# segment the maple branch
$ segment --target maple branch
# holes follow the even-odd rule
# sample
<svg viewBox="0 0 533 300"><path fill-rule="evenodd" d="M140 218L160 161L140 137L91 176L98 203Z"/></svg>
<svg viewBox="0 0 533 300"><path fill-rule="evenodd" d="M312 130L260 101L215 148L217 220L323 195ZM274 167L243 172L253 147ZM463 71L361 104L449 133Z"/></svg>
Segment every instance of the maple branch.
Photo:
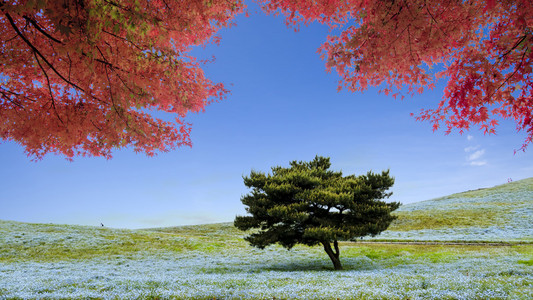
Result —
<svg viewBox="0 0 533 300"><path fill-rule="evenodd" d="M518 70L522 65L525 55L526 54L529 47L526 47L521 58L520 64L516 66L516 67L513 73L506 78L500 85L488 98L492 98L493 95L507 82L508 82L509 79L515 75Z"/></svg>
<svg viewBox="0 0 533 300"><path fill-rule="evenodd" d="M439 24L438 23L432 13L430 12L428 7L426 5L426 10L432 19L435 23L435 24Z"/></svg>
<svg viewBox="0 0 533 300"><path fill-rule="evenodd" d="M50 39L57 43L64 44L63 42L57 39L50 35L40 27L36 21L26 16L23 16L23 18L30 22L37 30Z"/></svg>
<svg viewBox="0 0 533 300"><path fill-rule="evenodd" d="M140 133L135 128L131 127L130 126L130 122L124 118L123 110L122 108L119 110L114 100L112 91L111 86L112 86L108 71L106 66L104 66L104 68L109 85L109 92L112 104L113 109L115 112L124 123L126 125L126 129L133 129L135 132ZM99 48L97 46L97 49L101 52Z"/></svg>
<svg viewBox="0 0 533 300"><path fill-rule="evenodd" d="M15 31L23 40L34 52L34 54L38 55L54 72L57 75L64 81L68 84L83 92L87 95L87 91L71 81L67 79L60 73L54 67L40 52L20 31L9 14L10 13L5 13L6 16L10 24ZM90 97L100 102L104 103L106 102L96 97L91 94L89 94ZM109 64L109 63L96 59L98 61ZM84 56L88 56L86 54L82 53ZM45 73L46 77L48 75Z"/></svg>
<svg viewBox="0 0 533 300"><path fill-rule="evenodd" d="M96 61L104 64L110 67L112 70L116 68L112 65L114 64L109 63L107 59L101 50L100 47L96 46L95 48L97 49L101 56L102 56L103 60L97 59L97 58L95 59ZM117 67L117 69L118 69L120 70L121 69Z"/></svg>
<svg viewBox="0 0 533 300"><path fill-rule="evenodd" d="M120 4L113 1L105 0L103 1L122 10L137 16L141 18L146 18L150 15L148 13L144 14L131 9L126 6ZM155 17L154 18L155 21L159 22L163 21L159 18Z"/></svg>
<svg viewBox="0 0 533 300"><path fill-rule="evenodd" d="M107 68L105 65L104 68L109 85L109 91L110 97L112 104L113 108L117 114L121 117L123 117L120 114L114 101L112 90L111 88L112 84L108 73Z"/></svg>
<svg viewBox="0 0 533 300"><path fill-rule="evenodd" d="M105 2L121 9L126 11L130 11L132 10L128 9L125 7L113 1L104 0L104 2Z"/></svg>
<svg viewBox="0 0 533 300"><path fill-rule="evenodd" d="M407 1L404 0L403 3L404 1L407 10L410 14L413 19L416 19L416 16L415 16L410 8L409 3L408 5Z"/></svg>
<svg viewBox="0 0 533 300"><path fill-rule="evenodd" d="M95 128L99 131L102 131L102 129L97 126L93 121L94 120L90 120L90 121Z"/></svg>
<svg viewBox="0 0 533 300"><path fill-rule="evenodd" d="M72 62L72 61L68 52L67 50L66 54L69 62L69 66L68 75L69 81L71 78Z"/></svg>
<svg viewBox="0 0 533 300"><path fill-rule="evenodd" d="M394 17L399 16L404 7L405 6L400 6L398 11L389 18L386 22L382 22L382 25L387 25ZM389 13L392 9L394 5L394 3L392 3L389 9L389 11L385 14L388 15Z"/></svg>
<svg viewBox="0 0 533 300"><path fill-rule="evenodd" d="M416 60L414 58L412 53L411 42L410 36L411 36L409 27L412 25L408 25L407 27L408 33L408 37L409 45L410 55L413 62L416 63Z"/></svg>
<svg viewBox="0 0 533 300"><path fill-rule="evenodd" d="M124 38L113 33L109 32L105 30L103 30L101 31L112 36L116 38L127 42L131 44L136 48L141 51L144 51L144 49L139 46L131 41L128 40Z"/></svg>
<svg viewBox="0 0 533 300"><path fill-rule="evenodd" d="M426 6L426 10L431 17L432 19L435 24L438 24L437 20L435 18L431 12L430 11L428 6ZM437 26L434 26L438 28L445 36L446 34L441 27Z"/></svg>
<svg viewBox="0 0 533 300"><path fill-rule="evenodd" d="M132 88L131 89L120 75L119 73L116 73L117 76L124 86L133 94L137 95L141 97L149 94L147 93L143 93L141 87L141 92L135 92Z"/></svg>
<svg viewBox="0 0 533 300"><path fill-rule="evenodd" d="M104 55L100 48L97 45L96 47L97 49L104 60L105 61L98 60L97 58L97 62L98 61L105 64L110 67L111 71L113 71L113 69L117 69L121 71L125 71L123 69L116 67L114 67L114 65L108 62L106 57ZM115 73L125 87L132 93L137 95L142 96L142 93L138 93L136 92L127 85L118 72L115 72ZM106 70L106 76L107 74L107 68ZM109 81L109 76L108 78L108 83Z"/></svg>
<svg viewBox="0 0 533 300"><path fill-rule="evenodd" d="M121 71L128 72L118 67L117 67L111 63L110 64L107 60L103 60L96 58L90 57L87 53L83 52L81 52L82 55L87 58L92 59L98 62L108 66L112 68L113 69L117 69ZM84 92L85 92L82 88L81 90ZM97 47L96 45L96 48L99 48ZM99 52L101 52L99 49Z"/></svg>
<svg viewBox="0 0 533 300"><path fill-rule="evenodd" d="M410 25L407 26L407 27L402 30L403 31L399 33L398 37L391 42L390 45L392 45L402 36L405 31L406 30L408 29Z"/></svg>
<svg viewBox="0 0 533 300"><path fill-rule="evenodd" d="M22 34L14 22L13 18L11 17L9 13L5 13L6 16L10 24L15 31L22 39L33 51L39 65L43 71L49 83L49 79L47 74L37 58L37 55L49 66L52 71L64 81L68 84L88 95L92 98L100 102L105 103L107 102L98 98L91 94L88 94L87 91L71 81L65 78L62 74L58 72L55 68L27 38ZM56 114L62 123L64 124L62 120L59 116L56 110ZM98 59L96 60L106 64L106 62L98 60ZM53 102L54 106L55 111L55 105ZM115 107L114 102L113 105ZM52 98L53 101L53 95ZM50 89L50 84L49 87Z"/></svg>
<svg viewBox="0 0 533 300"><path fill-rule="evenodd" d="M500 60L506 56L512 51L518 47L522 41L524 41L527 36L527 34L525 34L525 35L521 37L519 41L516 42L512 48L505 53L500 56L499 59Z"/></svg>
<svg viewBox="0 0 533 300"><path fill-rule="evenodd" d="M13 37L6 40L5 41L5 42L9 42L14 39L17 38L18 35L16 33Z"/></svg>
<svg viewBox="0 0 533 300"><path fill-rule="evenodd" d="M51 89L50 81L47 73L42 66L35 52L34 51L34 56L39 66L43 72L47 80L47 84L48 88L51 98L52 102L52 106L57 117L64 126L65 126L65 124L59 115L56 108L53 93Z"/></svg>
<svg viewBox="0 0 533 300"><path fill-rule="evenodd" d="M63 80L74 87L79 89L84 92L86 91L69 80L68 80L54 68L54 67L40 52L20 31L14 22L12 18L9 13L5 13L6 16L10 24L15 31L23 40L34 52L34 54L39 55L46 64Z"/></svg>
<svg viewBox="0 0 533 300"><path fill-rule="evenodd" d="M12 103L22 109L25 110L24 106L19 102L21 101L11 99L7 94L2 91L0 91L0 93L3 97L4 98L8 101Z"/></svg>
<svg viewBox="0 0 533 300"><path fill-rule="evenodd" d="M165 4L166 8L170 10L171 9L167 2L164 0L161 1Z"/></svg>
<svg viewBox="0 0 533 300"><path fill-rule="evenodd" d="M7 95L4 93L8 93L13 95L17 97L21 97L27 100L35 103L39 101L32 99L28 97L23 94L19 94L14 92L7 89L2 86L0 86L0 89L4 90L2 91L4 92L0 92L5 96ZM19 102L20 104L20 101L16 101Z"/></svg>

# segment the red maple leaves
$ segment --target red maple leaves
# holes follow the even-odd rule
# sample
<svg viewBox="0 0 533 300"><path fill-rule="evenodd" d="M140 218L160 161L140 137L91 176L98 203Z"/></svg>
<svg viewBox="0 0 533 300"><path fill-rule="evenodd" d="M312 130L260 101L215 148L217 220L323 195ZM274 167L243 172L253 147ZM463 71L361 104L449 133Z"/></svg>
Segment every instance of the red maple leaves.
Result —
<svg viewBox="0 0 533 300"><path fill-rule="evenodd" d="M200 62L188 54L190 46L219 41L215 35L219 28L230 25L235 15L243 11L244 5L241 0L139 0L134 2L126 0L0 0L0 75L0 138L21 143L28 154L40 158L48 152L62 154L70 158L76 155L110 156L112 149L128 146L150 155L184 145L190 145L189 125L182 122L185 113L202 111L209 102L224 98L228 92L222 84L212 82L204 76ZM533 2L526 0L503 1L407 0L378 1L374 0L257 0L266 12L284 14L289 25L318 21L343 31L338 36L330 36L320 49L328 70L334 69L341 77L339 85L352 91L360 91L378 85L385 94L400 95L403 87L412 95L433 88L437 80L444 77L448 82L438 107L421 111L417 119L432 122L434 130L444 126L449 133L453 128L462 131L478 124L485 133L494 133L499 119L511 118L528 134L522 149L533 141L533 80L532 76L533 44ZM153 115L158 111L173 113L177 117L174 123Z"/></svg>
<svg viewBox="0 0 533 300"><path fill-rule="evenodd" d="M369 86L379 86L384 93L397 96L401 87L406 87L408 94L422 93L426 89L432 89L439 78L446 78L448 82L442 100L436 109L422 110L416 119L431 121L435 130L443 124L449 133L454 128L462 132L477 123L485 133L494 133L499 118L511 118L516 121L518 129L526 131L528 135L522 146L522 150L533 140L533 85L531 67L533 56L533 2L525 0L505 1L404 0L386 1L356 0L287 0L277 1L264 0L259 1L267 12L284 13L288 24L308 23L316 20L332 27L340 26L344 30L337 36L329 37L320 49L328 70L335 69L342 79L338 86L354 91L363 91Z"/></svg>
<svg viewBox="0 0 533 300"><path fill-rule="evenodd" d="M221 27L228 26L234 17L242 8L241 1L183 1L71 0L60 1L46 0L0 1L0 58L2 62L0 72L4 75L0 89L0 138L7 140L13 140L23 145L29 155L39 158L50 152L62 154L69 158L75 155L89 155L110 157L112 149L133 145L134 150L153 155L155 151L164 151L183 145L190 145L189 126L181 121L185 113L202 111L208 103L224 97L228 93L222 84L213 83L205 77L199 62L187 54L190 46L207 43ZM153 115L154 110L175 113L176 122L167 121Z"/></svg>

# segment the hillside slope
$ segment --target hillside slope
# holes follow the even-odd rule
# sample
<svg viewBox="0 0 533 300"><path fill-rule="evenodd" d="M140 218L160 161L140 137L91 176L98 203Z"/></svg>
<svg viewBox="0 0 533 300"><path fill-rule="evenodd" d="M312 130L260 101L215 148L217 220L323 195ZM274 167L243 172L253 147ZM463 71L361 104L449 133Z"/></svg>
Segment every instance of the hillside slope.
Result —
<svg viewBox="0 0 533 300"><path fill-rule="evenodd" d="M232 249L249 247L242 237L246 234L238 230L230 223L226 223L137 230L125 230L85 226L22 223L0 220L0 262L27 260L52 261L74 258L91 258L107 256L115 254L134 256L146 252L155 253L199 251L217 252L228 247ZM386 241L496 241L533 243L533 177L495 187L456 194L441 198L401 206L395 213L398 217L387 231L373 238L367 238L363 240Z"/></svg>
<svg viewBox="0 0 533 300"><path fill-rule="evenodd" d="M344 271L332 272L331 263L321 246L310 247L298 245L289 251L277 245L260 250L251 246L241 238L245 233L238 230L230 223L226 223L139 230L116 229L100 227L48 224L34 224L0 220L0 299L533 299L531 285L533 258L531 233L533 178L503 186L458 194L443 198L404 206L398 213L400 217L390 229L378 237L400 240L489 240L528 241L525 245L500 246L474 245L449 245L358 243L341 243L341 254Z"/></svg>
<svg viewBox="0 0 533 300"><path fill-rule="evenodd" d="M526 179L489 188L469 191L431 200L414 203L401 206L395 213L398 217L384 233L370 240L429 240L452 241L524 241L529 242L533 241L533 178Z"/></svg>

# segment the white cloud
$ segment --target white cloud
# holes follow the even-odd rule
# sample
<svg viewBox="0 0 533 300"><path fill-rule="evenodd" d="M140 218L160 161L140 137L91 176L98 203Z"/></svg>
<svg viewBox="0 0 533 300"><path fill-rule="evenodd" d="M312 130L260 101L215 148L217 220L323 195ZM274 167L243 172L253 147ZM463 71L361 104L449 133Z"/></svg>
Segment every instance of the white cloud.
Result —
<svg viewBox="0 0 533 300"><path fill-rule="evenodd" d="M484 155L485 151L484 149L480 150L479 150L475 152L470 155L469 154L468 160L469 160L473 161L478 159L482 156Z"/></svg>
<svg viewBox="0 0 533 300"><path fill-rule="evenodd" d="M469 165L472 166L483 166L487 164L487 160L480 160L483 156L485 153L485 149L476 150L480 148L479 144L476 146L470 146L465 148L464 151L471 154L468 155L466 159L467 159Z"/></svg>
<svg viewBox="0 0 533 300"><path fill-rule="evenodd" d="M468 141L470 141L474 139L475 138L471 135L468 135L467 138Z"/></svg>
<svg viewBox="0 0 533 300"><path fill-rule="evenodd" d="M464 148L465 153L466 152L470 152L475 150L479 148L481 146L477 145L479 146L471 146Z"/></svg>

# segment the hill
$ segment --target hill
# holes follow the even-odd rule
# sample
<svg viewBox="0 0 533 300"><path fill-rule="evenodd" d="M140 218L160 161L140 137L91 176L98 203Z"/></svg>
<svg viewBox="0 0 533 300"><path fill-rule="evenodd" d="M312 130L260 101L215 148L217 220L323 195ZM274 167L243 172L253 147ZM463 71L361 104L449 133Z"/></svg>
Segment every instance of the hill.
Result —
<svg viewBox="0 0 533 300"><path fill-rule="evenodd" d="M373 238L367 238L363 240L380 241L443 241L466 242L533 242L533 177L489 188L468 191L430 200L404 205L394 212L398 217L385 232ZM214 224L150 229L147 230L181 234L219 237L226 238L243 236L241 232L234 228L231 223Z"/></svg>
<svg viewBox="0 0 533 300"><path fill-rule="evenodd" d="M436 241L525 241L529 242L533 241L533 178L526 179L488 188L469 191L431 200L404 205L394 212L398 217L384 233L370 240L413 240Z"/></svg>
<svg viewBox="0 0 533 300"><path fill-rule="evenodd" d="M48 224L33 224L0 220L0 261L9 261L26 257L39 260L44 259L48 261L73 257L84 257L88 258L116 253L134 253L149 251L156 253L168 251L188 251L192 250L215 251L228 247L235 248L243 248L249 246L242 239L244 233L238 230L230 223L225 223L136 230L117 229L83 226ZM391 225L389 229L378 236L364 239L374 241L476 241L533 242L533 177L495 187L464 192L436 199L403 205L394 213L399 217Z"/></svg>
<svg viewBox="0 0 533 300"><path fill-rule="evenodd" d="M230 223L137 230L129 230L84 226L24 223L0 220L0 299L465 299L532 299L533 257L531 244L506 246L468 245L417 245L342 243L341 256L345 270L333 273L331 263L321 247L297 246L289 251L279 246L270 246L263 250L251 247L242 238L243 234ZM437 234L449 233L442 240L456 239L459 232L469 235L464 239L469 240L474 236L486 238L491 236L478 234L479 230L497 231L493 227L506 232L514 229L522 234L502 235L512 241L531 241L531 199L532 179L511 184L488 189L467 192L429 201L404 206L398 213L399 219L384 235L402 234L398 239L436 238ZM482 214L475 212L475 208L481 209Z"/></svg>

